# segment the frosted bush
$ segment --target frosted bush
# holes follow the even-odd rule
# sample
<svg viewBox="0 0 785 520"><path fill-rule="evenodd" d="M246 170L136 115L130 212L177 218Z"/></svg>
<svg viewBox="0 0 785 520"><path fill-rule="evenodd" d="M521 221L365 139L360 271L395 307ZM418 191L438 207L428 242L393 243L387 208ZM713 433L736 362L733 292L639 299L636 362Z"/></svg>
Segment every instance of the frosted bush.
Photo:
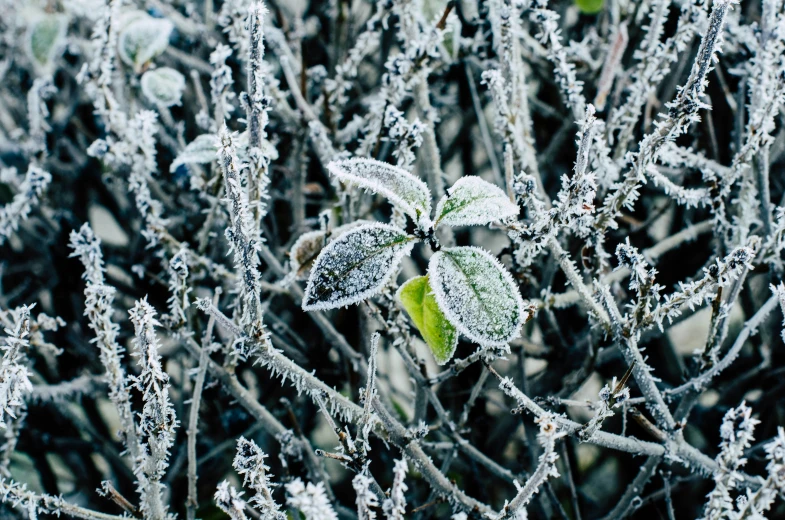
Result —
<svg viewBox="0 0 785 520"><path fill-rule="evenodd" d="M785 3L781 0L487 0L274 1L248 0L0 0L0 517L160 520L226 518L236 520L658 518L752 519L785 517L785 326Z"/></svg>

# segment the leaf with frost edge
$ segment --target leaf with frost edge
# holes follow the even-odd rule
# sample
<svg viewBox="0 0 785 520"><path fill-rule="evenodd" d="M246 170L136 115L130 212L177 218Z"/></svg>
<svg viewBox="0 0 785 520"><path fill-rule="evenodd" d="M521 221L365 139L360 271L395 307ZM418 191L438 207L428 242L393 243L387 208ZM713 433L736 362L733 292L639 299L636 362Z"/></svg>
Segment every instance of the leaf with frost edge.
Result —
<svg viewBox="0 0 785 520"><path fill-rule="evenodd" d="M146 71L141 78L140 83L141 89L143 93L152 103L165 107L180 105L183 93L186 86L186 82L184 76L176 70L169 67L162 67Z"/></svg>
<svg viewBox="0 0 785 520"><path fill-rule="evenodd" d="M432 256L429 262L428 271L430 278L430 285L440 309L457 330L463 335L483 346L502 346L519 336L523 323L524 303L512 276L507 270L493 255L478 247L456 247L439 251ZM468 328L463 322L462 318L447 304L447 298L443 288L443 283L439 266L439 260L454 250L471 250L479 254L501 273L504 282L508 285L516 304L517 310L517 322L510 333L503 340L484 337ZM455 284L457 280L451 280L447 283Z"/></svg>
<svg viewBox="0 0 785 520"><path fill-rule="evenodd" d="M122 20L128 22L118 37L118 53L122 61L131 66L138 72L140 67L162 53L169 46L169 38L174 27L171 21L163 18L156 18L143 12L139 13L130 13ZM126 46L129 38L139 31L151 31L146 34L153 34L153 39L141 42L137 41L131 42L136 45L135 54L131 57Z"/></svg>
<svg viewBox="0 0 785 520"><path fill-rule="evenodd" d="M67 16L62 14L41 13L33 22L28 30L26 41L27 51L35 66L41 69L48 71L51 69L52 63L61 52L65 46L68 26L69 21ZM44 27L48 23L56 24L56 29L50 42L41 57L38 52L45 49L38 49L34 42L36 36L42 28L46 28L50 29L53 27Z"/></svg>
<svg viewBox="0 0 785 520"><path fill-rule="evenodd" d="M335 228L328 236L327 232L323 230L315 230L303 233L295 242L291 247L289 251L290 271L295 274L298 278L303 276L305 272L310 270L319 254L329 242L335 240L350 230L366 224L372 224L373 222L366 220L359 220ZM325 244L319 247L317 253L301 262L297 258L301 256L297 254L298 250L304 247L312 247L307 243L320 239Z"/></svg>
<svg viewBox="0 0 785 520"><path fill-rule="evenodd" d="M380 223L375 223L365 226L361 226L346 233L337 239L329 243L322 251L314 263L306 287L302 302L302 310L307 311L327 310L346 306L360 302L379 292L384 285L388 283L403 257L409 254L417 239L397 227ZM333 252L355 235L367 232L373 230L382 230L395 233L407 238L406 242L386 247L398 247L398 250L394 252L385 274L376 284L358 292L351 296L327 302L318 300L310 304L306 303L311 299L311 294L314 289L314 278L320 267ZM350 272L351 269L342 274Z"/></svg>
<svg viewBox="0 0 785 520"><path fill-rule="evenodd" d="M438 365L445 365L453 356L458 344L458 332L455 327L446 317L436 301L429 283L429 277L425 275L412 278L401 285L397 292L396 297L412 320L430 349ZM414 285L424 283L425 288L416 287L416 290L422 291L422 297L415 303L420 306L416 310L405 300L407 292L413 290ZM426 323L424 312L434 313L434 311L438 313L435 317L443 322L441 330L432 331L434 326L438 328L440 324ZM434 337L439 336L441 331L445 334L441 344L433 345ZM423 317L416 316L415 312L421 313ZM441 348L445 352L437 352L437 348ZM434 307L428 307L429 302ZM445 331L445 325L450 329Z"/></svg>
<svg viewBox="0 0 785 520"><path fill-rule="evenodd" d="M405 170L383 162L372 159L364 159L356 158L352 159L330 162L327 166L328 170L338 179L382 195L388 199L416 222L429 219L431 211L430 192L428 186L420 179ZM369 166L375 166L403 179L417 190L423 200L413 202L406 200L403 195L390 186L384 184L378 179L370 179L350 172L355 164L363 164Z"/></svg>
<svg viewBox="0 0 785 520"><path fill-rule="evenodd" d="M442 224L453 226L478 225L484 225L517 216L519 212L518 206L512 203L507 195L498 187L476 176L459 178L437 204L434 228ZM462 196L466 201L456 209L447 208L445 213L445 205L461 199ZM481 205L487 206L486 211L481 213Z"/></svg>
<svg viewBox="0 0 785 520"><path fill-rule="evenodd" d="M170 173L174 173L179 166L195 163L200 164L211 163L218 160L218 154L219 144L217 134L201 134L188 144L177 156L170 166Z"/></svg>

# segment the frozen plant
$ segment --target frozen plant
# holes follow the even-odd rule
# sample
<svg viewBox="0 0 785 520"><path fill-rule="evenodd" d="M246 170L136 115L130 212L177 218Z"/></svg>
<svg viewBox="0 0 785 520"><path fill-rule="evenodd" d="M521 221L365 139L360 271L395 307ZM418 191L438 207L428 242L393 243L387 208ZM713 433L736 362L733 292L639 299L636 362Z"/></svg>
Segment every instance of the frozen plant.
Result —
<svg viewBox="0 0 785 520"><path fill-rule="evenodd" d="M306 484L299 478L286 484L287 500L288 505L298 510L304 516L306 520L337 520L338 517L332 507L329 498L326 496L323 483L319 483L315 485L310 482Z"/></svg>
<svg viewBox="0 0 785 520"><path fill-rule="evenodd" d="M785 404L782 381L785 348L785 0L290 0L0 0L0 332L0 517L74 517L89 520L479 519L785 518Z"/></svg>
<svg viewBox="0 0 785 520"><path fill-rule="evenodd" d="M499 188L474 176L458 180L439 201L435 211L435 218L431 220L431 196L426 184L405 170L373 160L354 159L329 164L328 168L337 179L386 196L402 212L410 218L416 230L410 234L398 227L382 224L366 224L348 231L322 249L311 270L303 301L303 309L312 311L329 309L359 302L381 291L397 271L402 258L410 253L416 242L428 242L434 251L425 277L414 278L400 287L398 296L431 348L439 364L449 362L455 350L459 333L484 346L504 345L518 336L521 328L530 316L530 308L525 305L509 272L488 252L476 247L458 247L442 248L435 232L441 226L487 225L515 218L519 210Z"/></svg>

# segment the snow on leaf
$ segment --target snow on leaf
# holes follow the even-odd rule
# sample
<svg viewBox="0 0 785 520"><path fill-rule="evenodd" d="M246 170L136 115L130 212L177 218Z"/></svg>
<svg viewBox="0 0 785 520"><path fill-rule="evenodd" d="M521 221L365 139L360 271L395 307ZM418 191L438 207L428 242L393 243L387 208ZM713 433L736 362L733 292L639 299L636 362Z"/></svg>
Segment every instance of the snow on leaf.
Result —
<svg viewBox="0 0 785 520"><path fill-rule="evenodd" d="M409 280L400 287L397 293L397 297L430 348L438 364L443 365L452 358L458 343L458 333L454 326L447 320L437 303L429 284L428 276L419 276Z"/></svg>
<svg viewBox="0 0 785 520"><path fill-rule="evenodd" d="M291 248L289 253L290 265L290 271L296 274L298 279L306 277L312 267L314 262L319 254L329 241L337 238L348 231L361 225L370 224L370 221L363 220L359 220L336 228L330 232L323 230L318 230L307 232L300 236Z"/></svg>
<svg viewBox="0 0 785 520"><path fill-rule="evenodd" d="M202 134L197 137L183 149L173 162L169 169L171 173L175 172L180 165L197 164L207 164L216 161L218 157L219 142L216 134ZM236 142L238 159L242 163L247 162L248 158L246 151L248 140L248 135L246 131L238 135ZM277 160L277 153L273 150L272 158ZM261 145L269 144L266 140Z"/></svg>
<svg viewBox="0 0 785 520"><path fill-rule="evenodd" d="M463 334L482 345L503 345L518 336L523 320L523 302L513 278L496 258L480 248L472 247L456 247L439 251L432 256L428 268L430 283L435 298L440 308L450 322Z"/></svg>
<svg viewBox="0 0 785 520"><path fill-rule="evenodd" d="M60 14L51 14L43 13L30 26L27 37L27 46L30 57L37 67L46 71L50 71L52 63L58 54L62 52L65 42L68 20L67 16Z"/></svg>
<svg viewBox="0 0 785 520"><path fill-rule="evenodd" d="M444 223L451 226L474 225L483 225L517 216L519 209L500 188L483 180L476 176L460 178L439 202L436 209L435 228Z"/></svg>
<svg viewBox="0 0 785 520"><path fill-rule="evenodd" d="M181 165L198 164L207 164L212 163L218 160L219 141L216 134L209 133L199 135L181 151L172 163L170 167L170 173L174 173ZM237 156L240 163L246 163L249 159L247 152L248 144L248 133L244 132L239 134L235 140ZM273 160L278 159L278 154L274 146L268 140L262 140L261 146L262 152Z"/></svg>
<svg viewBox="0 0 785 520"><path fill-rule="evenodd" d="M377 223L357 227L346 233L326 246L315 261L307 284L302 307L306 311L332 309L357 303L377 293L390 279L404 255L409 253L415 242L416 238L393 226Z"/></svg>
<svg viewBox="0 0 785 520"><path fill-rule="evenodd" d="M123 20L126 24L119 35L118 50L121 59L127 64L134 67L135 71L139 72L145 64L163 52L169 44L169 37L173 29L173 24L165 19L155 18L139 11L126 14Z"/></svg>
<svg viewBox="0 0 785 520"><path fill-rule="evenodd" d="M164 107L169 107L180 104L181 99L185 86L185 78L180 72L168 67L163 67L145 72L141 79L141 88L144 95L154 104Z"/></svg>
<svg viewBox="0 0 785 520"><path fill-rule="evenodd" d="M218 137L214 134L203 134L198 136L184 148L172 163L170 167L170 172L174 172L181 165L210 163L216 161L219 146Z"/></svg>
<svg viewBox="0 0 785 520"><path fill-rule="evenodd" d="M429 219L431 210L430 193L426 184L421 180L403 169L378 161L370 159L349 159L351 160L335 161L328 164L328 170L340 180L356 185L384 196L417 222Z"/></svg>

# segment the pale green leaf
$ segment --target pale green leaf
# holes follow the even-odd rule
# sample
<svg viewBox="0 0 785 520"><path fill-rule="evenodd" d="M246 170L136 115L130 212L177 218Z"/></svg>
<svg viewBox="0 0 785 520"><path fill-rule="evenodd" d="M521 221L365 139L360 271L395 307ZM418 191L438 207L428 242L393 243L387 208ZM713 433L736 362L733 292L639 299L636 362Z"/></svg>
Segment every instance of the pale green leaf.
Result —
<svg viewBox="0 0 785 520"><path fill-rule="evenodd" d="M173 24L166 19L156 18L139 11L126 14L122 21L126 24L119 34L118 45L119 55L126 64L133 66L135 71L140 72L144 65L157 56L164 52L169 42L169 37L173 29Z"/></svg>
<svg viewBox="0 0 785 520"><path fill-rule="evenodd" d="M64 15L60 14L41 14L32 23L28 31L27 40L28 51L32 60L39 69L51 70L52 61L62 52L65 42L68 22L68 18Z"/></svg>
<svg viewBox="0 0 785 520"><path fill-rule="evenodd" d="M143 94L154 104L164 107L169 107L180 104L181 98L186 85L185 78L180 72L168 67L163 67L149 70L143 74L140 83Z"/></svg>
<svg viewBox="0 0 785 520"><path fill-rule="evenodd" d="M454 326L449 322L440 309L432 293L427 276L419 276L409 280L398 289L397 297L430 348L437 363L442 366L452 358L458 343L458 333Z"/></svg>

